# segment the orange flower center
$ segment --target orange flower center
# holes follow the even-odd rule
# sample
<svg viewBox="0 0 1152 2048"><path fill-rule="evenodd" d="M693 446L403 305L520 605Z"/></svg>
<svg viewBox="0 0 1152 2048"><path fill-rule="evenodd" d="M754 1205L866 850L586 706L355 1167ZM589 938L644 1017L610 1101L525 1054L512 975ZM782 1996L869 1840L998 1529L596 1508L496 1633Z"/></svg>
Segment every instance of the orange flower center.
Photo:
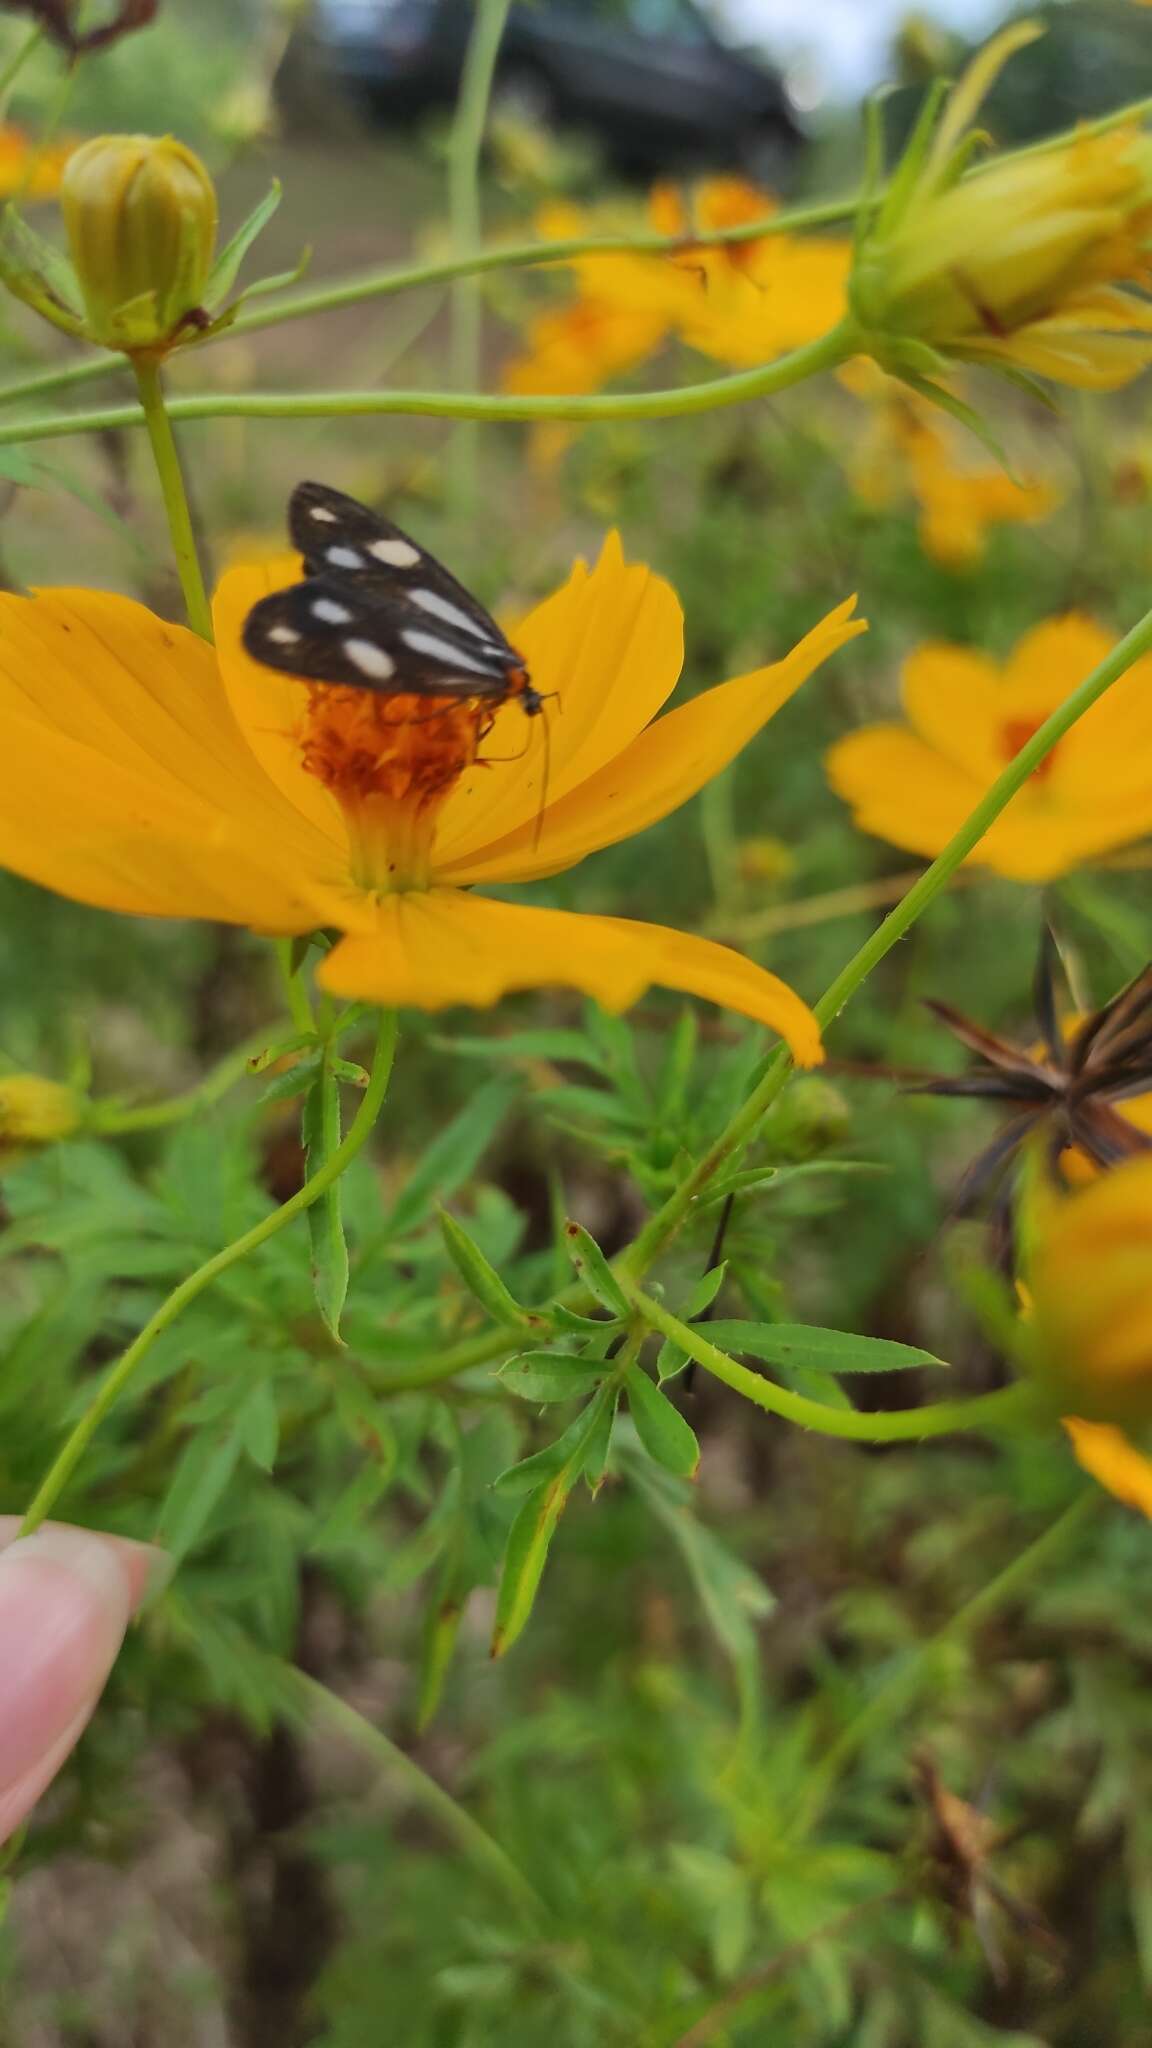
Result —
<svg viewBox="0 0 1152 2048"><path fill-rule="evenodd" d="M1002 724L1000 733L1001 751L1005 760L1012 760L1035 734L1045 720L1009 719ZM1051 750L1032 772L1034 778L1042 782L1049 776L1059 750L1058 746Z"/></svg>
<svg viewBox="0 0 1152 2048"><path fill-rule="evenodd" d="M477 702L385 694L361 688L309 683L307 709L296 736L304 768L332 792L343 809L349 828L354 880L375 893L393 893L430 886L432 847L439 808L462 774L472 765L492 713Z"/></svg>

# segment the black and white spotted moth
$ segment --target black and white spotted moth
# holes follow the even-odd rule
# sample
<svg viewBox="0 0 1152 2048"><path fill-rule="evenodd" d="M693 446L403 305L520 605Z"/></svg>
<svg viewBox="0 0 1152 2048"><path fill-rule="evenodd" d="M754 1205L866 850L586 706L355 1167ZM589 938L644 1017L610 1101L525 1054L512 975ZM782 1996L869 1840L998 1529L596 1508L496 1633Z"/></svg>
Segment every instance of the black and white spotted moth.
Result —
<svg viewBox="0 0 1152 2048"><path fill-rule="evenodd" d="M303 482L292 492L288 510L289 535L303 557L303 580L256 603L246 618L243 635L245 650L257 661L297 677L316 682L364 688L380 694L477 701L494 710L515 699L529 717L540 713L544 699L532 686L522 657L475 598L435 559L406 534L351 497L317 482Z"/></svg>

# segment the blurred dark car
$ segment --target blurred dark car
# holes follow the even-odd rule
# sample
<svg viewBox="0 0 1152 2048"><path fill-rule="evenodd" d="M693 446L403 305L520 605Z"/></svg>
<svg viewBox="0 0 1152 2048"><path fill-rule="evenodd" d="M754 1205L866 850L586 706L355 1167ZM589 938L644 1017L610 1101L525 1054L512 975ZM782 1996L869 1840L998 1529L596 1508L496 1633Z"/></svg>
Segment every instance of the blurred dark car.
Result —
<svg viewBox="0 0 1152 2048"><path fill-rule="evenodd" d="M495 100L545 126L567 121L598 133L620 168L642 171L692 166L738 168L763 183L779 186L804 143L803 131L780 78L753 55L725 45L695 0L539 0L511 6L495 82ZM325 62L380 115L393 120L451 102L456 92L473 12L467 0L315 0L314 26Z"/></svg>

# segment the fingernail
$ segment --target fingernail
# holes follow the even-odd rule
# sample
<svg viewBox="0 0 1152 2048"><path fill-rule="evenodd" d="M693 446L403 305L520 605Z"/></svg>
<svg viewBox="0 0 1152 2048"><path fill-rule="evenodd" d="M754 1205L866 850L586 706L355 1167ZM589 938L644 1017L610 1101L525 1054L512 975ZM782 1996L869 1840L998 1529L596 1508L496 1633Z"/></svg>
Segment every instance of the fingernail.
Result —
<svg viewBox="0 0 1152 2048"><path fill-rule="evenodd" d="M142 1592L146 1577L143 1558L126 1553L116 1541L68 1528L51 1526L13 1544L0 1555L0 1786L5 1790L36 1770L44 1757L88 1712L111 1667L133 1607L136 1582Z"/></svg>

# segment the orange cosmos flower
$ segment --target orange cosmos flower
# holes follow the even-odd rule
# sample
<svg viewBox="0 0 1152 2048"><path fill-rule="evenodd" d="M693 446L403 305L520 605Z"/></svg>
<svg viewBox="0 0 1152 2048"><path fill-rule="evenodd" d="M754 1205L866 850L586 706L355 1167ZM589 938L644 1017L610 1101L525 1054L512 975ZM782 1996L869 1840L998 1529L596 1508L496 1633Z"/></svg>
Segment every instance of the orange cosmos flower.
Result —
<svg viewBox="0 0 1152 2048"><path fill-rule="evenodd" d="M74 137L50 144L39 144L19 127L12 125L0 125L0 197L22 199L31 202L52 199L58 191L66 163L77 145Z"/></svg>
<svg viewBox="0 0 1152 2048"><path fill-rule="evenodd" d="M558 982L621 1010L653 983L696 993L777 1029L803 1064L821 1059L818 1029L806 1004L772 974L717 943L650 924L515 904L474 893L475 887L550 876L666 815L720 771L827 656L864 628L847 603L828 615L783 662L737 678L650 724L673 690L682 660L682 613L668 584L625 559L614 536L592 570L578 563L567 583L516 627L516 642L547 705L552 745L546 804L539 815L547 749L513 702L500 711L490 737L484 705L408 699L297 681L252 663L241 649L241 624L254 601L298 576L296 558L230 570L216 595L218 651L121 596L71 589L0 599L0 862L63 894L124 913L221 919L282 936L332 926L342 935L318 972L334 993L395 1005L493 1004L505 991Z"/></svg>
<svg viewBox="0 0 1152 2048"><path fill-rule="evenodd" d="M657 185L650 195L648 225L658 234L683 236L683 248L670 255L592 254L570 260L577 287L574 299L537 317L528 328L528 349L505 368L504 385L514 391L584 392L595 389L676 338L703 354L733 366L755 365L814 339L835 325L844 313L851 256L847 242L778 235L709 247L692 238L772 215L777 202L740 178L703 180L686 201L677 187ZM541 234L552 240L588 233L593 222L577 208L564 206L545 209L536 221ZM594 224L606 232L625 232L637 222L601 213Z"/></svg>
<svg viewBox="0 0 1152 2048"><path fill-rule="evenodd" d="M830 750L825 764L832 788L850 803L860 828L926 856L938 854L1003 768L1115 643L1104 627L1086 616L1070 614L1049 620L1026 633L1002 668L975 650L943 642L922 644L903 665L902 692L907 724L879 723L845 737ZM1152 832L1152 656L1135 664L1055 747L968 858L1026 883L1048 881Z"/></svg>
<svg viewBox="0 0 1152 2048"><path fill-rule="evenodd" d="M869 505L883 510L908 497L919 507L919 536L924 552L945 567L960 570L979 562L985 552L989 528L1002 523L1035 523L1047 518L1060 502L1060 493L1048 482L1016 483L1000 468L974 457L974 437L960 434L937 405L861 357L839 373L847 387L869 401L871 416L862 439L848 458L848 472L858 496Z"/></svg>

